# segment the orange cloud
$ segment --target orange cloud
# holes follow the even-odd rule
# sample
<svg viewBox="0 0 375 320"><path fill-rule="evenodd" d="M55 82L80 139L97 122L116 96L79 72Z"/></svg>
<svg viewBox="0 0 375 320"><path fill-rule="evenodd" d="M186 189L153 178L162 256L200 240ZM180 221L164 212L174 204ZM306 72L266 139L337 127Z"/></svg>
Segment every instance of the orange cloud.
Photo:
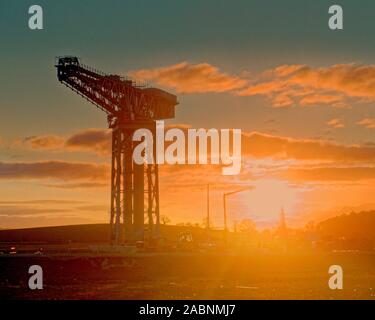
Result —
<svg viewBox="0 0 375 320"><path fill-rule="evenodd" d="M110 154L111 146L111 130L105 129L88 129L83 131L82 131L72 135L66 140L65 145L68 149L80 151L93 151L100 154Z"/></svg>
<svg viewBox="0 0 375 320"><path fill-rule="evenodd" d="M1 218L9 216L9 217L16 216L29 216L38 215L36 216L47 214L64 213L68 211L66 209L54 208L42 208L36 207L22 206L16 205L6 206L0 205L0 216Z"/></svg>
<svg viewBox="0 0 375 320"><path fill-rule="evenodd" d="M53 188L62 189L69 189L67 190L75 189L104 188L108 187L110 185L109 181L105 182L105 181L101 182L91 182L71 183L51 184L44 184L44 186Z"/></svg>
<svg viewBox="0 0 375 320"><path fill-rule="evenodd" d="M365 118L361 120L356 123L357 124L366 128L371 129L375 129L375 119L369 118Z"/></svg>
<svg viewBox="0 0 375 320"><path fill-rule="evenodd" d="M332 127L336 129L344 128L345 126L342 120L337 118L334 118L327 122L327 125Z"/></svg>
<svg viewBox="0 0 375 320"><path fill-rule="evenodd" d="M214 185L216 190L234 189L240 184L248 185L259 179L272 178L285 179L298 182L362 181L375 179L375 168L373 164L375 157L375 147L337 145L315 140L307 140L273 136L254 132L244 134L243 139L244 146L243 153L243 170L241 175L230 177L221 175L221 166L208 165L182 166L161 165L159 169L162 194L178 194L187 188L192 191L201 193L208 183ZM81 163L57 161L46 161L44 162L20 162L10 163L0 162L0 179L8 179L47 180L46 186L62 189L80 189L108 187L110 168L108 164ZM165 203L173 203L177 201L174 197L165 197ZM303 160L329 161L327 163L308 163ZM293 159L298 161L281 161L285 159Z"/></svg>
<svg viewBox="0 0 375 320"><path fill-rule="evenodd" d="M16 162L12 163L6 162L0 162L0 179L48 179L71 180L79 180L83 179L90 180L105 180L109 178L109 173L110 171L108 165L102 164L84 163L57 161L45 161L43 162Z"/></svg>
<svg viewBox="0 0 375 320"><path fill-rule="evenodd" d="M255 132L254 132L252 133L244 133L242 141L242 154L252 156L258 158L265 158L270 157L286 159L305 160L345 161L354 161L358 162L375 161L375 146L369 146L345 145L336 144L318 140L296 139L286 137L276 136Z"/></svg>
<svg viewBox="0 0 375 320"><path fill-rule="evenodd" d="M61 137L54 135L44 135L40 136L36 136L28 137L23 140L23 143L30 146L31 148L35 149L56 150L62 148L64 144L64 139Z"/></svg>
<svg viewBox="0 0 375 320"><path fill-rule="evenodd" d="M305 65L282 65L270 70L265 71L251 79L245 79L239 76L231 75L221 72L218 68L207 63L193 64L186 62L182 62L174 65L152 69L144 69L131 72L131 76L137 79L153 81L162 86L174 89L178 92L183 93L228 92L241 96L247 96L262 95L270 99L274 107L290 107L295 105L308 106L323 104L341 108L349 108L352 102L364 102L375 101L375 65L345 64L339 64L326 67L315 68Z"/></svg>
<svg viewBox="0 0 375 320"><path fill-rule="evenodd" d="M218 68L207 63L193 64L186 62L182 62L174 65L153 69L145 69L131 72L130 76L137 79L152 81L157 83L158 85L174 89L180 93L196 93L219 92L227 92L244 87L247 83L247 81L236 76L232 76L222 72Z"/></svg>
<svg viewBox="0 0 375 320"><path fill-rule="evenodd" d="M296 169L292 168L287 170L283 172L276 175L279 177L285 178L289 180L304 181L347 181L370 180L375 180L375 167L320 167L318 168L310 168Z"/></svg>
<svg viewBox="0 0 375 320"><path fill-rule="evenodd" d="M302 97L299 102L301 106L305 106L321 104L330 104L338 107L340 106L344 107L343 101L343 97L338 95L320 94L314 94L310 94Z"/></svg>
<svg viewBox="0 0 375 320"><path fill-rule="evenodd" d="M319 140L299 139L273 135L257 132L242 132L242 155L258 158L266 158L270 157L286 159L305 160L349 161L375 161L375 146L369 145L341 145ZM111 134L109 130L105 129L88 129L72 135L66 138L63 144L66 151L78 151L93 152L101 154L109 155L110 149ZM170 125L166 129L179 127L186 133L190 125L181 124L176 125ZM337 119L333 119L327 123L332 126L341 127L341 122ZM33 146L39 148L38 144ZM209 145L208 151L211 150Z"/></svg>
<svg viewBox="0 0 375 320"><path fill-rule="evenodd" d="M107 129L86 129L66 137L54 135L47 135L28 137L23 140L23 144L33 149L40 150L63 151L92 152L102 155L109 155L111 148L111 131Z"/></svg>
<svg viewBox="0 0 375 320"><path fill-rule="evenodd" d="M351 98L357 101L375 101L375 65L341 64L319 68L312 68L306 65L284 65L265 72L255 79L249 87L239 91L237 95L244 96L263 95L270 98L274 107L289 107L297 104L302 106L320 104L328 104L337 107L348 107L347 99Z"/></svg>

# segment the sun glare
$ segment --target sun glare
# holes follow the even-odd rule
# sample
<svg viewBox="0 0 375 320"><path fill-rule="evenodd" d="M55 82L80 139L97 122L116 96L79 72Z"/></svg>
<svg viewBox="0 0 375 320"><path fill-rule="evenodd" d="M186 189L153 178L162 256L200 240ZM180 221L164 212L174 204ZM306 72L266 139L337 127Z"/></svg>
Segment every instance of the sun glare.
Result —
<svg viewBox="0 0 375 320"><path fill-rule="evenodd" d="M297 204L301 201L300 196L301 191L288 183L288 182L280 180L273 180L259 180L254 183L255 188L248 193L243 199L251 215L262 216L269 218L273 217L277 218L282 207L288 215L294 214Z"/></svg>

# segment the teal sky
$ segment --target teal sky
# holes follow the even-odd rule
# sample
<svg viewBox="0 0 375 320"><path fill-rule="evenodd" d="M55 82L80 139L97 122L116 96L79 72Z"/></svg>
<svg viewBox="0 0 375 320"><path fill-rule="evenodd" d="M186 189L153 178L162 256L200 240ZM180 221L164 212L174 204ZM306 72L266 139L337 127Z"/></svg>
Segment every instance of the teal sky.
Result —
<svg viewBox="0 0 375 320"><path fill-rule="evenodd" d="M45 27L44 31L30 31L27 26L28 7L37 2L19 0L15 1L3 0L0 5L0 26L1 44L0 59L2 67L0 104L1 108L1 137L6 138L48 133L62 133L86 127L102 127L106 125L103 115L74 95L60 86L56 79L53 65L55 56L68 54L77 55L86 63L106 71L125 74L129 70L165 66L184 61L195 63L207 62L230 74L239 74L244 71L257 72L283 64L308 64L312 66L325 66L337 63L357 62L371 64L375 61L375 41L371 31L375 26L375 3L371 1L299 1L295 0L273 1L266 0L204 1L116 1L36 1L43 7ZM278 126L270 129L284 135L311 137L322 135L322 129L317 125L335 117L351 118L372 115L366 106L347 111L323 107L287 110L270 110L264 97L235 98L225 94L179 95L181 103L176 122L199 126L240 127L247 130L264 130L268 120L277 118ZM342 4L344 11L344 31L336 32L330 31L327 26L329 4ZM366 141L365 134L349 132L339 132L336 139L349 142ZM315 119L316 123L306 123L293 121L304 117Z"/></svg>

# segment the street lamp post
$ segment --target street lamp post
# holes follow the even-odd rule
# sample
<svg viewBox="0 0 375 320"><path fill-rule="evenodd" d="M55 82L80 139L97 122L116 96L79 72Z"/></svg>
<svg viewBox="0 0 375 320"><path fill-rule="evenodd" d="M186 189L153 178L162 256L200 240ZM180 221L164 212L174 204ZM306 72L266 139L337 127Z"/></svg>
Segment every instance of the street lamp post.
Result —
<svg viewBox="0 0 375 320"><path fill-rule="evenodd" d="M244 191L253 189L253 187L249 186L247 187L245 187L232 192L224 193L223 198L224 216L224 232L225 242L227 242L228 225L227 222L227 197Z"/></svg>

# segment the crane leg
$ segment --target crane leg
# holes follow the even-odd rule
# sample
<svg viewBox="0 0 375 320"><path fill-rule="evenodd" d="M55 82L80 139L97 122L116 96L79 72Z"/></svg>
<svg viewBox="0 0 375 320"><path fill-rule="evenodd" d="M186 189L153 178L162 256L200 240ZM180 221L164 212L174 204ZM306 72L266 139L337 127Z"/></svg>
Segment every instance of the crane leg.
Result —
<svg viewBox="0 0 375 320"><path fill-rule="evenodd" d="M150 164L135 164L132 157L135 144L132 140L133 134L137 128L131 127L120 126L113 129L112 140L112 163L111 186L111 216L110 220L111 230L111 240L113 244L130 243L137 241L143 241L145 229L145 218L147 218L148 230L148 238L151 240L159 236L159 227L160 223L159 210L158 167L156 163ZM154 133L154 122L152 128Z"/></svg>

